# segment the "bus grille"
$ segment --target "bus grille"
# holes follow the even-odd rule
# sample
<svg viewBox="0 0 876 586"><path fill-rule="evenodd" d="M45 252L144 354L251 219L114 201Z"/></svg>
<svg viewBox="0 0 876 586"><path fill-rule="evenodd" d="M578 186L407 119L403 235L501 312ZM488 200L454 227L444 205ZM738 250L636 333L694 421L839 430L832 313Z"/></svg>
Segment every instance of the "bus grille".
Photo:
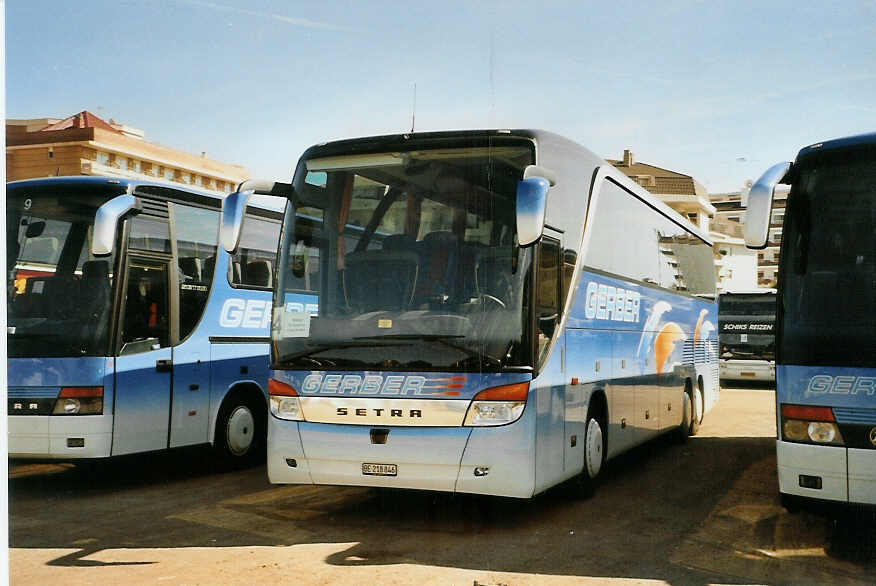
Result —
<svg viewBox="0 0 876 586"><path fill-rule="evenodd" d="M876 425L876 409L839 407L833 407L833 412L837 422L844 424L872 425Z"/></svg>

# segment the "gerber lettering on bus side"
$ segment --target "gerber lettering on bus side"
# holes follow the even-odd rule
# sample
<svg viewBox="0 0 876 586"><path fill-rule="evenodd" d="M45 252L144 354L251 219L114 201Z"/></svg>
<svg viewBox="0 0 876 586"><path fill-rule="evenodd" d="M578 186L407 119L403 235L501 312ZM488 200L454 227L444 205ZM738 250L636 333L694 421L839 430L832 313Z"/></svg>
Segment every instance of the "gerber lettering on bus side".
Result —
<svg viewBox="0 0 876 586"><path fill-rule="evenodd" d="M603 319L626 322L639 322L641 296L639 292L599 283L594 280L587 283L585 314L588 319Z"/></svg>
<svg viewBox="0 0 876 586"><path fill-rule="evenodd" d="M871 397L876 391L876 377L854 376L844 376L816 375L810 379L807 389L807 393L812 394L824 394L828 393L837 394L849 394L853 395L864 394Z"/></svg>

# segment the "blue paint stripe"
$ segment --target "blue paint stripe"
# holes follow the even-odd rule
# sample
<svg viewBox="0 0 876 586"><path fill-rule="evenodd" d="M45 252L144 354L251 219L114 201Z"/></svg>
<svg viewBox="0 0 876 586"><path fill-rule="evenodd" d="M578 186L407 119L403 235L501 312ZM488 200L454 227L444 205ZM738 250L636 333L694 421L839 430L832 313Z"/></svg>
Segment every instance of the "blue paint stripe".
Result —
<svg viewBox="0 0 876 586"><path fill-rule="evenodd" d="M876 425L876 409L849 408L841 407L833 407L834 416L839 423L850 424Z"/></svg>
<svg viewBox="0 0 876 586"><path fill-rule="evenodd" d="M60 388L18 388L12 387L8 389L7 396L10 398L57 398L60 392Z"/></svg>

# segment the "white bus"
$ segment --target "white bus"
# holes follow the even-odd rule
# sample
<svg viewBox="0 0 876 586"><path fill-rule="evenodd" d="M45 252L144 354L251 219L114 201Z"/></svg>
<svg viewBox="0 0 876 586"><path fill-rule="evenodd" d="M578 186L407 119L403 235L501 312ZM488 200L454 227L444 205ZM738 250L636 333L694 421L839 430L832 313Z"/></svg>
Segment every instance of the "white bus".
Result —
<svg viewBox="0 0 876 586"><path fill-rule="evenodd" d="M543 131L512 130L427 133L346 140L314 146L302 155L291 185L273 184L230 195L224 210L223 245L234 251L236 218L251 192L287 196L273 309L268 470L270 482L390 487L529 497L574 477L590 488L607 460L661 433L693 434L718 395L717 316L712 248L706 235L606 162L568 139ZM301 293L305 274L316 299L316 312L302 311L288 300Z"/></svg>

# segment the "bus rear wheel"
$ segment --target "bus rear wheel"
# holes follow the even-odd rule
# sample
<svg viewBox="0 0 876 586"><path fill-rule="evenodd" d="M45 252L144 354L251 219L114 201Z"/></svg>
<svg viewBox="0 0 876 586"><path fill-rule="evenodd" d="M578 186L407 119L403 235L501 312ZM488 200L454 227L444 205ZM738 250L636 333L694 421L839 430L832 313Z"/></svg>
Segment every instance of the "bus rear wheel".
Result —
<svg viewBox="0 0 876 586"><path fill-rule="evenodd" d="M691 434L691 429L693 418L694 403L689 386L682 392L682 420L677 431L677 437L680 443L685 443Z"/></svg>
<svg viewBox="0 0 876 586"><path fill-rule="evenodd" d="M244 395L231 396L223 405L218 416L214 446L220 459L231 466L243 466L257 463L264 455L266 428L264 408L260 408L255 400Z"/></svg>
<svg viewBox="0 0 876 586"><path fill-rule="evenodd" d="M690 428L690 435L693 436L697 434L703 418L704 410L704 395L701 383L701 380L693 390L692 401L692 420Z"/></svg>

